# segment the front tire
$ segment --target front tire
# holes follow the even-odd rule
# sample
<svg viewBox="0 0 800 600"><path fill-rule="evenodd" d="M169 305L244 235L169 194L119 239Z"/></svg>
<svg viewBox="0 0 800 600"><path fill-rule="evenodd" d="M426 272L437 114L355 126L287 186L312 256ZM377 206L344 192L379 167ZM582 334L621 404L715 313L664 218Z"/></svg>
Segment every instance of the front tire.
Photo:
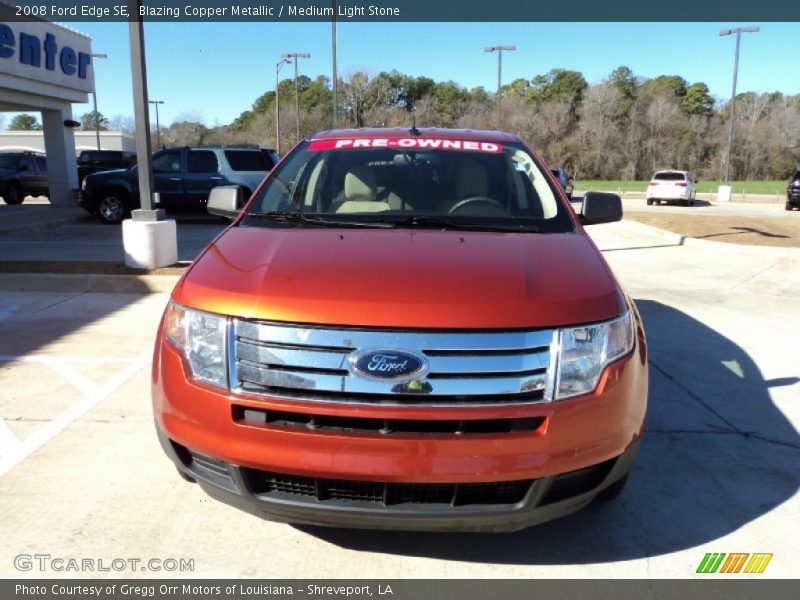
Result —
<svg viewBox="0 0 800 600"><path fill-rule="evenodd" d="M117 224L123 220L130 210L127 198L119 192L115 191L103 192L98 203L96 212L101 221L108 224Z"/></svg>
<svg viewBox="0 0 800 600"><path fill-rule="evenodd" d="M654 204L654 200L650 198L649 197L646 201L646 203L648 206L652 206Z"/></svg>
<svg viewBox="0 0 800 600"><path fill-rule="evenodd" d="M24 199L24 195L20 184L16 182L10 182L7 187L6 192L3 198L7 205L18 205L23 203Z"/></svg>

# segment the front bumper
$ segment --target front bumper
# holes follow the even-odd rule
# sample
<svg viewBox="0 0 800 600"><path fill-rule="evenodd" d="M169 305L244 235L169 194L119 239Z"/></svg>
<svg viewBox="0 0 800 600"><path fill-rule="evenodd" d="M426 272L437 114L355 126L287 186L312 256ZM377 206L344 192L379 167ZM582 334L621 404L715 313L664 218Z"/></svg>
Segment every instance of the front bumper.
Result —
<svg viewBox="0 0 800 600"><path fill-rule="evenodd" d="M503 532L519 530L576 512L591 503L601 491L623 478L629 472L641 440L632 443L623 454L611 460L578 471L524 482L525 490L519 501L503 504L479 503L464 505L420 501L420 495L433 500L442 487L434 484L416 494L414 499L389 505L378 497L354 499L347 496L355 490L377 485L387 489L390 484L342 481L338 489L348 489L349 493L321 499L318 491L320 486L335 485L340 481L288 476L280 489L267 490L257 482L263 481L265 472L222 462L196 453L168 439L162 430L156 426L161 445L180 471L196 481L211 497L255 515L275 521L298 524L386 530Z"/></svg>

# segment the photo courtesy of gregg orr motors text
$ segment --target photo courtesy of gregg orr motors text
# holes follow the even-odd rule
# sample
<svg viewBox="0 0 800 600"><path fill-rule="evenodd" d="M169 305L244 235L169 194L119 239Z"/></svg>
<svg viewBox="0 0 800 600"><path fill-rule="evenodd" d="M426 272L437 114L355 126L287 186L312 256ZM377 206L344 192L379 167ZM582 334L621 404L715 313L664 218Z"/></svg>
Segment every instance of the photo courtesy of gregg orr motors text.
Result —
<svg viewBox="0 0 800 600"><path fill-rule="evenodd" d="M394 592L391 585L387 583L372 585L347 585L343 584L325 585L312 584L302 585L279 585L255 583L251 584L242 583L219 585L210 585L190 583L153 585L120 583L116 584L75 584L54 583L43 585L15 584L15 596L20 597L33 596L37 597L50 595L54 596L105 597L112 597L116 595L146 598L178 596L242 596L276 596L291 595L303 593L309 596L393 596Z"/></svg>

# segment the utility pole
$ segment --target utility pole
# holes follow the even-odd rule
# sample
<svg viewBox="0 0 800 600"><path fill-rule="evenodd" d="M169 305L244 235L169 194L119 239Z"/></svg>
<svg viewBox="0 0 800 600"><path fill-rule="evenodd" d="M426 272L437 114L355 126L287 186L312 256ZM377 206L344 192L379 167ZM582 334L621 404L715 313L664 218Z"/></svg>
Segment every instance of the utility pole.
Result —
<svg viewBox="0 0 800 600"><path fill-rule="evenodd" d="M292 61L284 57L276 65L276 74L275 97L275 119L276 141L276 151L279 155L281 153L280 132L280 117L279 94L279 75L281 68L285 64L291 64Z"/></svg>
<svg viewBox="0 0 800 600"><path fill-rule="evenodd" d="M100 134L99 127L99 118L97 96L97 92L96 69L93 75L95 75L94 82L93 100L94 112L94 126L96 134L96 141L97 151L101 150ZM107 54L90 54L93 60L96 58L104 59L108 58Z"/></svg>
<svg viewBox="0 0 800 600"><path fill-rule="evenodd" d="M735 98L736 94L741 33L759 32L759 26L751 26L749 27L721 30L718 36L736 35L732 93L730 105L728 144L724 169L724 183L728 186L730 179L730 163L733 139Z"/></svg>
<svg viewBox="0 0 800 600"><path fill-rule="evenodd" d="M336 23L337 5L336 0L332 0L333 15L332 18L332 98L333 102L332 111L332 127L335 129L338 125L338 108L337 85L338 76L337 73L337 34Z"/></svg>
<svg viewBox="0 0 800 600"><path fill-rule="evenodd" d="M165 103L164 101L158 100L150 100L149 103L155 105L156 124L157 132L157 148L161 148L160 126L159 119L159 115L158 106Z"/></svg>
<svg viewBox="0 0 800 600"><path fill-rule="evenodd" d="M294 73L295 93L296 115L296 142L299 143L300 139L300 117L299 98L298 75L298 63L300 58L310 58L310 53L289 53L281 55L283 59L294 59Z"/></svg>
<svg viewBox="0 0 800 600"><path fill-rule="evenodd" d="M497 127L500 131L502 124L502 109L501 104L502 100L501 96L502 76L502 55L504 51L516 51L516 45L510 45L508 46L493 46L485 47L484 51L488 53L497 52L498 58L498 72L497 95Z"/></svg>
<svg viewBox="0 0 800 600"><path fill-rule="evenodd" d="M132 210L130 219L122 220L122 237L126 266L139 269L150 269L163 267L178 262L176 224L174 219L166 220L162 209L153 209L154 204L152 162L150 151L150 131L144 29L141 14L142 0L128 0L128 11L132 17L129 21L129 38L132 73L133 100L136 130L137 170L140 209ZM124 214L124 209L117 203L116 210ZM109 209L115 208L110 204Z"/></svg>

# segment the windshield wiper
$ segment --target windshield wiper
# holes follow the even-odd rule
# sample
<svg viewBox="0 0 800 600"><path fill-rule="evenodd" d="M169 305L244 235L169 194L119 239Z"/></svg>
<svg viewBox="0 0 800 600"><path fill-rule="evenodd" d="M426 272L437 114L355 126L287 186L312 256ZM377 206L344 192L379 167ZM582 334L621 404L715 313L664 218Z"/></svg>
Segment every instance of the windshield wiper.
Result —
<svg viewBox="0 0 800 600"><path fill-rule="evenodd" d="M429 227L456 230L472 230L492 232L540 232L539 227L531 224L497 224L475 223L459 221L437 216L417 215L398 218L384 218L379 220L379 222L389 224L394 227L412 227L431 228Z"/></svg>
<svg viewBox="0 0 800 600"><path fill-rule="evenodd" d="M298 212L267 211L263 212L256 211L247 213L246 217L255 217L264 218L272 221L284 223L306 224L323 226L338 227L388 228L392 228L391 224L381 222L363 221L352 221L333 219L312 215L308 215Z"/></svg>

